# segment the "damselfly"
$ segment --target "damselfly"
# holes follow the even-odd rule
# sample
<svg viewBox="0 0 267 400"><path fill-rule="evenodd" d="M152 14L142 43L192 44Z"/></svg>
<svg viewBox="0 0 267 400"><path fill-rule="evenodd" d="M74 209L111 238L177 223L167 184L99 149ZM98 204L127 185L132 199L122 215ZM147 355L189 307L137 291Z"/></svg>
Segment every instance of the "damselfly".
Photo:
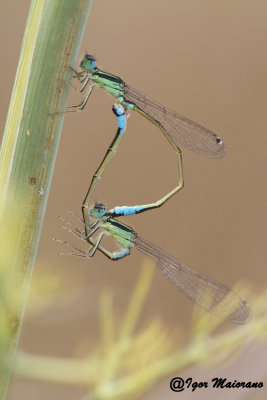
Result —
<svg viewBox="0 0 267 400"><path fill-rule="evenodd" d="M157 202L145 205L115 207L107 212L106 206L100 203L96 203L94 207L90 209L89 206L92 194L102 174L105 167L112 157L126 128L126 121L127 115L123 108L118 105L113 105L113 111L117 118L118 128L117 133L102 162L93 177L88 191L82 207L83 213L83 221L81 221L84 226L85 230L81 231L68 221L63 218L60 218L72 228L66 227L65 228L81 239L90 243L89 248L85 251L74 246L68 242L58 241L66 244L77 252L63 253L89 258L93 257L97 250L101 252L111 260L117 260L129 255L132 247L134 247L145 254L150 256L155 259L160 270L165 277L177 288L192 300L207 310L215 313L232 322L239 323L244 323L249 321L251 314L249 306L239 295L226 286L184 265L176 260L158 247L148 242L142 238L129 226L118 221L116 217L135 214L157 207L162 204L183 186L182 163L180 166L180 185ZM101 241L105 235L112 237L119 245L120 249L116 251L111 251L101 245Z"/></svg>
<svg viewBox="0 0 267 400"><path fill-rule="evenodd" d="M88 210L91 220L90 225L86 227L85 231L81 231L68 221L62 218L71 228L64 227L69 231L81 239L91 243L88 249L85 251L76 247L68 242L58 241L66 244L75 251L59 254L67 254L89 258L93 257L98 249L107 257L112 260L118 260L130 254L130 250L134 247L138 250L154 259L162 274L178 289L185 295L209 312L216 314L222 318L235 323L247 323L251 318L251 311L249 305L235 292L226 286L198 272L192 268L184 265L155 245L143 239L129 226L117 220L116 217L121 215L121 207L116 207L108 211L105 205L97 202L92 209ZM111 251L100 245L104 236L109 236L113 238L120 247L120 249L115 251ZM134 206L131 213L135 213Z"/></svg>
<svg viewBox="0 0 267 400"><path fill-rule="evenodd" d="M88 100L94 86L101 87L110 93L127 109L137 111L160 129L175 150L180 144L196 152L209 157L219 158L223 156L225 152L224 145L222 141L216 134L209 130L177 113L166 108L137 90L126 84L120 77L103 71L98 68L96 59L92 55L86 54L80 64L82 71L78 72L74 70L75 76L79 79L82 84L80 92L84 91L89 83L89 88L84 98L80 104L73 106L69 106L69 108L76 108L79 110L83 110Z"/></svg>

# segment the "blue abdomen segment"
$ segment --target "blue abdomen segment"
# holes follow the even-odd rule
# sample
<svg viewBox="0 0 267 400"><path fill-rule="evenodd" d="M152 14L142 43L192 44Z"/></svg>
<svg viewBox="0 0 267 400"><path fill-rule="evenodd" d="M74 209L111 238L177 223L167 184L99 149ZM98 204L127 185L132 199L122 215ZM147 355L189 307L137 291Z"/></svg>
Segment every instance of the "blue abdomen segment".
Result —
<svg viewBox="0 0 267 400"><path fill-rule="evenodd" d="M127 116L124 108L119 104L114 104L112 108L112 110L116 116L117 120L117 122L119 129L123 130L122 131L121 133L125 131L126 127L127 120Z"/></svg>
<svg viewBox="0 0 267 400"><path fill-rule="evenodd" d="M116 252L113 253L112 260L114 260L114 261L125 257L126 256L130 254L130 250L129 248L125 248L120 251Z"/></svg>
<svg viewBox="0 0 267 400"><path fill-rule="evenodd" d="M126 128L126 120L125 115L119 115L121 116L117 116L117 119L118 127L124 131Z"/></svg>
<svg viewBox="0 0 267 400"><path fill-rule="evenodd" d="M114 215L117 216L124 216L131 215L139 213L143 210L144 206L134 206L130 207L126 206L123 206L119 207L119 206L112 209L109 212Z"/></svg>

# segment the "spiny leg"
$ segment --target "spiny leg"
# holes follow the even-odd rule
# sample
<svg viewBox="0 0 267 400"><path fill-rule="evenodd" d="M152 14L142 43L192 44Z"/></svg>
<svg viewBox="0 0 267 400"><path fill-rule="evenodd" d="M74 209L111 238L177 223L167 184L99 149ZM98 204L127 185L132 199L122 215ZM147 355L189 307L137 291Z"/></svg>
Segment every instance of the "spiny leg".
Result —
<svg viewBox="0 0 267 400"><path fill-rule="evenodd" d="M94 233L100 228L100 226L96 227L96 224L99 224L99 220L94 223L95 227L90 233L87 238L86 236L85 238L85 231L81 231L73 224L69 221L67 220L63 217L59 216L59 219L63 221L67 226L63 225L60 225L61 228L67 231L84 242L85 241L89 242L91 245L86 252L72 245L71 243L67 242L54 238L53 240L66 244L75 249L80 251L81 252L86 254L90 252L90 251L95 245L95 241L91 240L91 243L89 240ZM75 215L70 211L68 212L77 219L84 225L83 221L77 216ZM71 228L68 227L70 226Z"/></svg>
<svg viewBox="0 0 267 400"><path fill-rule="evenodd" d="M83 71L79 72L74 69L74 68L70 66L70 68L74 74L73 77L78 79L79 81L79 82L83 83L89 75L88 73Z"/></svg>
<svg viewBox="0 0 267 400"><path fill-rule="evenodd" d="M85 229L84 231L80 231L76 226L69 221L64 218L65 217L59 216L59 219L65 223L69 226L75 230L73 230L63 225L60 225L61 228L69 231L74 234L74 235L83 239L84 239Z"/></svg>
<svg viewBox="0 0 267 400"><path fill-rule="evenodd" d="M74 229L74 231L71 229L63 225L60 225L61 227L62 228L69 231L83 240L88 240L97 230L101 228L100 220L93 221L90 225L86 226L83 220L70 211L68 212L79 221L86 229L86 230L82 231L81 231L73 224L71 222L60 216L59 217L63 222L70 226ZM88 233L89 232L87 236L85 236L87 229Z"/></svg>
<svg viewBox="0 0 267 400"><path fill-rule="evenodd" d="M71 243L70 242L61 240L62 239L53 238L53 240L66 245L71 248L77 251L78 251L78 253L70 252L58 253L58 255L70 255L81 256L87 258L91 258L95 253L98 248L100 251L109 258L113 259L112 254L109 250L108 250L100 246L100 242L102 239L103 234L104 236L104 232L102 232L99 236L97 240L92 239L90 234L90 238L86 238L84 235L84 232L79 231L77 227L74 226L71 222L66 220L62 217L60 217L60 219L75 229L75 231L63 225L60 225L61 228L66 230L84 242L85 241L90 243L91 245L86 251L79 248L75 246ZM98 228L99 230L99 227L97 227L93 233L95 233Z"/></svg>
<svg viewBox="0 0 267 400"><path fill-rule="evenodd" d="M80 253L59 253L59 255L72 255L81 256L86 258L90 258L88 254L96 245L96 240L91 237L87 239L85 236L85 231L81 231L73 224L69 221L62 217L59 218L74 229L71 229L63 225L60 225L62 229L66 230L84 242L85 241L89 242L92 245L85 251L76 247L69 242L60 240L56 238L52 239L66 245L78 251ZM130 253L124 250L112 252L107 249L99 244L98 243L97 249L107 257L112 260L124 257L122 254L127 253L125 256ZM76 219L84 226L85 226L84 222L79 216L75 215L72 211L68 211L70 215ZM99 223L99 221L95 221L94 224Z"/></svg>
<svg viewBox="0 0 267 400"><path fill-rule="evenodd" d="M79 253L69 252L65 252L57 253L57 255L70 255L81 256L87 258L89 258L88 254L91 250L93 247L94 246L89 246L91 247L86 250L88 251L85 251L75 246L71 243L67 241L65 241L55 238L52 239L54 240L65 245L66 245L72 249L76 250Z"/></svg>
<svg viewBox="0 0 267 400"><path fill-rule="evenodd" d="M82 83L83 83L79 91L80 91L81 94L85 89L91 78L89 75L85 74L80 81Z"/></svg>
<svg viewBox="0 0 267 400"><path fill-rule="evenodd" d="M94 84L91 84L86 94L82 100L78 105L70 105L66 106L66 110L62 111L57 111L59 112L52 113L52 115L63 114L63 113L78 112L82 111L84 109L91 94ZM73 86L72 87L77 91L82 92L85 88L90 80L90 76L88 76L87 75L86 80L81 89L78 89Z"/></svg>
<svg viewBox="0 0 267 400"><path fill-rule="evenodd" d="M96 251L98 248L103 237L105 233L106 232L101 232L96 241L95 245L92 250L87 254L91 257L93 257L95 255Z"/></svg>
<svg viewBox="0 0 267 400"><path fill-rule="evenodd" d="M63 222L67 224L68 226L61 225L60 226L61 228L66 230L71 233L75 236L84 241L90 241L87 239L90 239L93 234L99 229L101 228L100 224L99 226L100 220L98 220L94 221L91 225L87 227L89 232L88 236L85 236L86 232L85 230L82 231L77 228L74 224L64 218L60 216L59 217ZM83 220L79 217L70 211L68 212L74 217L85 227L85 224ZM73 229L68 228L69 225Z"/></svg>
<svg viewBox="0 0 267 400"><path fill-rule="evenodd" d="M73 245L69 242L60 240L58 239L53 239L61 243L65 244L71 248L80 252L78 253L80 254L72 253L74 255L79 255L84 257L89 258L93 257L96 251L97 250L102 239L104 234L104 232L102 232L98 237L96 241L92 241L95 243L92 245L85 251ZM86 238L83 238L83 240L86 240ZM65 253L61 253L59 254L63 254Z"/></svg>
<svg viewBox="0 0 267 400"><path fill-rule="evenodd" d="M84 241L89 241L89 240L101 227L102 226L97 226L95 225L99 224L99 220L94 223L94 228L92 229L88 229L89 231L89 233L86 237L85 234L87 232L78 230L78 228L74 225L68 221L61 217L58 217L67 224L71 226L74 229L70 229L69 227L62 225L60 225L61 228L71 233L75 236Z"/></svg>
<svg viewBox="0 0 267 400"><path fill-rule="evenodd" d="M76 105L72 105L65 107L68 108L74 108L74 110L67 110L64 112L77 112L82 111L85 107L90 96L93 88L94 87L94 83L93 85L92 83L88 90L85 96L80 104ZM90 77L88 77L88 82L86 82L85 86L86 86L90 79ZM82 91L81 89L80 91Z"/></svg>
<svg viewBox="0 0 267 400"><path fill-rule="evenodd" d="M93 235L98 231L96 230L98 230L102 227L100 226L96 226L95 228L90 231L90 233L84 238L87 242L92 236ZM98 221L97 222L98 224Z"/></svg>
<svg viewBox="0 0 267 400"><path fill-rule="evenodd" d="M85 73L80 74L75 71L77 75L77 76L74 77L78 77L79 82L83 84L82 85L79 90L78 88L77 91L79 91L81 94L84 91L88 84L91 78L91 76L89 74Z"/></svg>
<svg viewBox="0 0 267 400"><path fill-rule="evenodd" d="M83 84L80 89L76 88L72 83L71 86L76 92L78 92L82 93L86 86L89 81L90 78L88 79L89 76L87 72L77 72L74 68L70 66L71 71L72 69L73 74L73 78L75 78L79 80L79 82ZM86 84L85 85L82 83L86 82Z"/></svg>

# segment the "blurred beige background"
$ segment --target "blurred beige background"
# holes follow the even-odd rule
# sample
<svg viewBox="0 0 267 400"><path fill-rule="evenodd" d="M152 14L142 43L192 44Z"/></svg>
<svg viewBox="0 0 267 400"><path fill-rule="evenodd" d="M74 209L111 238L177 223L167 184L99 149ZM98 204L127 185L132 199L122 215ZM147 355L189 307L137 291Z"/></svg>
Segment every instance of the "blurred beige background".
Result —
<svg viewBox="0 0 267 400"><path fill-rule="evenodd" d="M267 190L266 168L267 138L266 103L267 99L266 82L267 55L266 50L266 34L267 2L262 0L157 0L113 1L99 0L94 2L80 52L80 57L87 51L96 57L101 68L122 77L127 83L162 103L219 134L226 144L227 154L222 160L207 159L183 148L185 189L159 210L125 218L125 222L133 226L140 235L158 245L183 262L230 286L240 281L249 285L252 291L259 294L266 288ZM59 226L58 215L67 215L67 209L78 214L90 180L116 131L116 125L111 109L114 100L102 90L95 89L84 112L66 116L40 244L35 275L47 270L70 280L77 279L77 287L71 289L75 294L66 305L60 302L25 322L20 345L22 349L35 353L62 356L80 355L79 346L83 347L85 338L89 333L92 349L99 335L98 320L99 297L104 288L110 288L115 295L115 310L119 316L123 313L139 272L143 257L134 249L130 257L114 264L98 253L91 261L69 257L57 257L56 253L66 249L50 239L56 237L73 241ZM95 199L106 203L109 208L119 205L134 205L154 201L174 187L177 181L177 163L175 155L161 133L143 118L133 112L128 122L128 128L117 155L112 161L95 192ZM3 130L30 1L12 3L2 0L0 20L1 61L1 133ZM174 289L157 271L142 316L142 322L158 316L168 323L182 327L186 338L189 328L193 305ZM8 399L79 399L82 391L72 388L14 380ZM249 379L256 370L252 367L257 360L262 367L254 379L262 379L267 366L259 357L262 351L247 349L247 355L223 374L235 378L235 372L245 365L250 365L240 377ZM142 398L146 399L178 396L169 390L169 378L158 388ZM265 387L261 392L254 393L233 391L224 394L227 398L266 399L267 392ZM193 376L205 380L209 373L195 368ZM71 93L70 104L79 102L80 97ZM184 393L182 399L192 399L195 393ZM209 394L203 391L197 396L207 399Z"/></svg>

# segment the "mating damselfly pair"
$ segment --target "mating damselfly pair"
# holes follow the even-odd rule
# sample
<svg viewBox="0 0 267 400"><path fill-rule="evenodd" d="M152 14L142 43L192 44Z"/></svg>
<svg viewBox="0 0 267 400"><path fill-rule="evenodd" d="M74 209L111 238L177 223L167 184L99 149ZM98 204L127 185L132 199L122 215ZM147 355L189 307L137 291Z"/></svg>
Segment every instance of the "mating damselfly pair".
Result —
<svg viewBox="0 0 267 400"><path fill-rule="evenodd" d="M74 74L82 82L81 93L89 84L89 88L81 103L76 106L71 106L71 111L84 109L94 86L102 87L114 96L120 104L113 105L113 111L117 118L118 127L115 138L109 147L103 160L93 177L82 206L83 218L83 231L77 228L69 222L63 219L72 228L65 228L81 239L90 243L89 248L85 251L78 248L68 242L64 242L76 252L64 253L89 258L93 257L97 250L112 260L118 260L130 254L130 249L134 247L155 259L161 272L171 283L192 300L210 312L217 314L231 322L240 323L246 322L250 319L251 313L248 304L236 293L226 286L188 267L177 261L158 247L144 240L129 226L118 221L117 217L139 213L159 207L183 187L182 155L179 144L208 157L218 158L224 155L225 149L222 141L217 135L205 128L174 112L167 109L126 84L121 78L100 70L97 66L96 60L93 56L86 54L80 65L82 71ZM120 141L126 129L127 110L135 110L149 120L161 130L177 154L178 158L179 183L173 190L156 202L144 205L116 207L108 211L104 204L98 203L90 207L91 198L97 184L104 170L117 149ZM121 248L119 250L111 251L102 246L101 241L106 236L111 236Z"/></svg>

